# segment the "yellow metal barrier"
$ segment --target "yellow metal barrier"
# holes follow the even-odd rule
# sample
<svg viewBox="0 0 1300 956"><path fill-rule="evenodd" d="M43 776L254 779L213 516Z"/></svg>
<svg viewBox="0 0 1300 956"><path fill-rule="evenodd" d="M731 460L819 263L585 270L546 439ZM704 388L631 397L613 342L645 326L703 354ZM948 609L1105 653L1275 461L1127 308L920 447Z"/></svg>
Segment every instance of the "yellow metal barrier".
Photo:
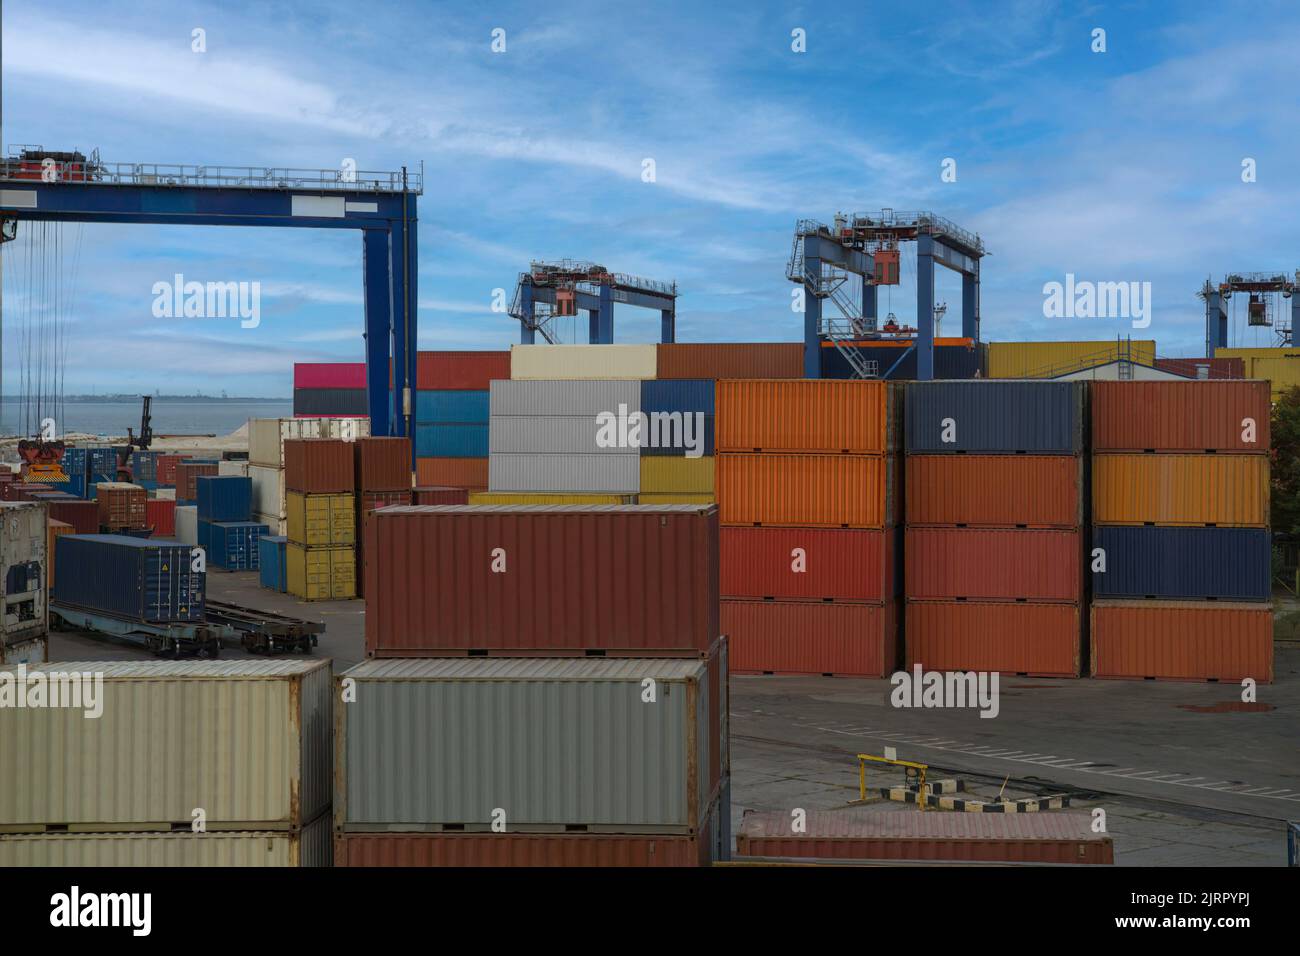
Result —
<svg viewBox="0 0 1300 956"><path fill-rule="evenodd" d="M908 770L916 770L918 777L918 795L917 806L919 811L925 811L925 793L927 765L911 761L907 761L860 753L857 755L859 765L860 800L865 803L866 797L866 768L868 762L900 766Z"/></svg>

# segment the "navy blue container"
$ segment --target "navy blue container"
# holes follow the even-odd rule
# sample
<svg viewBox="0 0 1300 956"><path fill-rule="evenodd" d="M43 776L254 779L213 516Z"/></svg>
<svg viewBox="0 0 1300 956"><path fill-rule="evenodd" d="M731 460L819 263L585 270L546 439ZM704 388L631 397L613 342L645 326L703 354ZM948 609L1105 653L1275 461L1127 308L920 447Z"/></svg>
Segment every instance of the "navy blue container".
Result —
<svg viewBox="0 0 1300 956"><path fill-rule="evenodd" d="M489 426L485 424L417 424L415 445L417 457L489 457Z"/></svg>
<svg viewBox="0 0 1300 956"><path fill-rule="evenodd" d="M905 395L906 453L924 453L1023 453L1073 455L1082 453L1085 382L984 380L965 382L908 382Z"/></svg>
<svg viewBox="0 0 1300 956"><path fill-rule="evenodd" d="M258 542L260 585L280 593L287 593L287 537L276 535L261 535Z"/></svg>
<svg viewBox="0 0 1300 956"><path fill-rule="evenodd" d="M65 535L56 538L56 564L58 571L54 592L55 602L105 613L119 618L154 623L201 621L205 616L205 574L191 570L192 547L174 540L142 538L119 535Z"/></svg>
<svg viewBox="0 0 1300 956"><path fill-rule="evenodd" d="M208 565L230 571L243 570L257 570L259 566L259 540L262 535L270 533L268 526L249 521L225 522L210 522L199 520L198 525L198 541L206 550Z"/></svg>
<svg viewBox="0 0 1300 956"><path fill-rule="evenodd" d="M97 499L97 484L105 482L114 482L117 480L115 475L101 474L92 474L87 477L85 497L92 500Z"/></svg>
<svg viewBox="0 0 1300 956"><path fill-rule="evenodd" d="M69 474L67 483L62 487L66 492L71 495L78 498L85 498L87 490L86 475L84 474Z"/></svg>
<svg viewBox="0 0 1300 956"><path fill-rule="evenodd" d="M293 408L295 416L368 416L367 394L365 389L325 388L302 389L297 387L293 393Z"/></svg>
<svg viewBox="0 0 1300 956"><path fill-rule="evenodd" d="M134 451L130 459L133 481L138 484L144 484L144 482L154 482L156 488L157 474L157 460L161 453L154 451Z"/></svg>
<svg viewBox="0 0 1300 956"><path fill-rule="evenodd" d="M416 404L415 411L417 424L446 424L450 423L479 424L489 422L489 390L421 390L416 392Z"/></svg>
<svg viewBox="0 0 1300 956"><path fill-rule="evenodd" d="M115 449L108 447L84 449L87 453L87 474L101 476L105 475L112 476L100 480L116 481L118 459Z"/></svg>
<svg viewBox="0 0 1300 956"><path fill-rule="evenodd" d="M862 346L856 350L864 360L877 362L877 375L892 381L915 380L917 368L917 354L914 348L887 346ZM979 370L980 360L978 349L957 346L934 346L934 378L938 380L967 380L975 378ZM856 372L837 348L822 348L822 379L848 379L856 377Z"/></svg>
<svg viewBox="0 0 1300 956"><path fill-rule="evenodd" d="M646 413L657 412L702 412L707 416L713 416L715 409L715 382L711 379L684 379L680 380L646 380L641 382L641 410Z"/></svg>
<svg viewBox="0 0 1300 956"><path fill-rule="evenodd" d="M198 520L213 522L247 522L251 517L251 479L246 476L198 476L195 480Z"/></svg>
<svg viewBox="0 0 1300 956"><path fill-rule="evenodd" d="M1245 601L1268 601L1271 597L1271 533L1265 529L1138 526L1095 526L1092 549L1105 549L1106 573L1092 573L1094 596L1108 598L1219 599Z"/></svg>
<svg viewBox="0 0 1300 956"><path fill-rule="evenodd" d="M84 448L65 447L61 463L61 468L68 477L79 476L84 484L85 477L88 472L88 450Z"/></svg>

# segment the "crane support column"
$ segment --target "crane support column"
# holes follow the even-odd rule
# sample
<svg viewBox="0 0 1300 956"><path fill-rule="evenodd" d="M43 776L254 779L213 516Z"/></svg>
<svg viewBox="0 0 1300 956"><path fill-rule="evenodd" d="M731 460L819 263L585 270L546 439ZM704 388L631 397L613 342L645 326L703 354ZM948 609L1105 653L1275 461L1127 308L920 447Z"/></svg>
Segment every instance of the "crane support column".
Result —
<svg viewBox="0 0 1300 956"><path fill-rule="evenodd" d="M820 341L821 311L821 300L816 294L815 286L810 287L808 277L813 277L813 283L821 276L821 258L813 256L804 258L804 293L804 378L820 379L822 375L822 361Z"/></svg>
<svg viewBox="0 0 1300 956"><path fill-rule="evenodd" d="M877 305L877 286L871 281L870 277L863 275L862 280L862 314L867 332L876 332L879 328Z"/></svg>
<svg viewBox="0 0 1300 956"><path fill-rule="evenodd" d="M967 273L962 273L962 337L978 341L979 337L979 259L974 259L973 272Z"/></svg>
<svg viewBox="0 0 1300 956"><path fill-rule="evenodd" d="M412 469L414 469L414 447L415 355L417 348L417 278L418 264L415 254L417 239L417 222L409 217L393 224L390 241L393 291L391 333L393 426L386 432L374 431L372 418L372 435L406 435L412 438ZM410 406L407 404L408 389Z"/></svg>
<svg viewBox="0 0 1300 956"><path fill-rule="evenodd" d="M586 309L588 320L588 340L589 344L598 344L600 340L599 309Z"/></svg>
<svg viewBox="0 0 1300 956"><path fill-rule="evenodd" d="M390 235L388 228L363 229L363 264L367 402L373 435L388 435L391 416L391 395L387 372L392 324L392 297Z"/></svg>
<svg viewBox="0 0 1300 956"><path fill-rule="evenodd" d="M670 344L675 341L675 310L665 309L661 311L661 343Z"/></svg>
<svg viewBox="0 0 1300 956"><path fill-rule="evenodd" d="M520 288L520 303L522 314L527 318L519 324L521 329L520 344L535 344L535 310L533 294L531 284L524 282Z"/></svg>
<svg viewBox="0 0 1300 956"><path fill-rule="evenodd" d="M1300 328L1300 293L1293 292L1291 299L1291 307L1292 317L1291 321L1289 343L1293 345L1295 331Z"/></svg>
<svg viewBox="0 0 1300 956"><path fill-rule="evenodd" d="M1216 289L1211 289L1206 292L1206 358L1214 358L1215 348L1227 347L1227 313L1222 294Z"/></svg>
<svg viewBox="0 0 1300 956"><path fill-rule="evenodd" d="M598 340L599 344L612 344L614 340L613 335L613 314L612 287L602 284L599 289Z"/></svg>
<svg viewBox="0 0 1300 956"><path fill-rule="evenodd" d="M916 345L917 349L917 370L916 377L918 381L932 381L934 376L934 240L930 235L920 235L917 239L917 315L918 329Z"/></svg>

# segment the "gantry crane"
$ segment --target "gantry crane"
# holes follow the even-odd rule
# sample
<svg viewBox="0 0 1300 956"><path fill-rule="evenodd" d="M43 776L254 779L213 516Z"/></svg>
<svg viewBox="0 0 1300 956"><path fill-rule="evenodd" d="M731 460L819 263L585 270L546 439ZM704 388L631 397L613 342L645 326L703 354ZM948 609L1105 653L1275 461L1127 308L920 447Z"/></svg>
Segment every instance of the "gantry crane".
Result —
<svg viewBox="0 0 1300 956"><path fill-rule="evenodd" d="M1291 274L1278 272L1232 273L1216 286L1207 278L1198 295L1206 302L1206 358L1214 357L1215 349L1228 347L1228 302L1234 293L1245 292L1248 296L1246 322L1249 327L1272 327L1278 348L1292 346L1292 330L1300 321L1300 295L1295 294L1300 288L1300 269ZM1290 299L1289 309L1283 307L1282 299Z"/></svg>
<svg viewBox="0 0 1300 956"><path fill-rule="evenodd" d="M663 282L615 272L595 263L565 259L551 262L531 261L528 271L520 274L509 314L521 322L521 343L532 344L538 331L548 344L560 343L559 317L577 317L579 309L587 311L589 317L588 342L608 344L613 342L613 303L617 303L659 310L661 315L661 342L670 343L675 340L675 301L678 294L676 282Z"/></svg>

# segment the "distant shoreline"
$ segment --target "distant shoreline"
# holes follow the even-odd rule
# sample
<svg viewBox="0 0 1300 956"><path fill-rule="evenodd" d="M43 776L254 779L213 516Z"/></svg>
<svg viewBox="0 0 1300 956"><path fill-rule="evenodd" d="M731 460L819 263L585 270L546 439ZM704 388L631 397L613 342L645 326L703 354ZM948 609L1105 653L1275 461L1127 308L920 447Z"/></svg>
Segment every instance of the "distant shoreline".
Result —
<svg viewBox="0 0 1300 956"><path fill-rule="evenodd" d="M161 402L202 404L287 403L294 401L292 397L242 397L151 395L152 400ZM65 396L60 400L66 404L124 403L126 402L139 403L144 396L140 394L123 394L119 395L89 395ZM21 403L25 400L20 396L6 396L0 397L0 402L9 403Z"/></svg>

